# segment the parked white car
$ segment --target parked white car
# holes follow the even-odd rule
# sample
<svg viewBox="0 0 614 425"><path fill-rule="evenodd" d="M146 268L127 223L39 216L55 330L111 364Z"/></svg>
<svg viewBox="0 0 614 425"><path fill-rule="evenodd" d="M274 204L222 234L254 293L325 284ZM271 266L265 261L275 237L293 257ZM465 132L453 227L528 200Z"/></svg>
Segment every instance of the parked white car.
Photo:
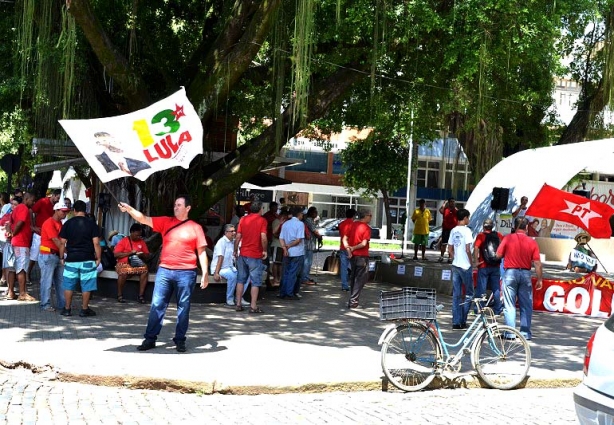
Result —
<svg viewBox="0 0 614 425"><path fill-rule="evenodd" d="M428 248L437 250L438 248L439 250L439 242L441 237L442 231L442 230L441 226L437 226L430 229L428 240L428 245L427 243Z"/></svg>
<svg viewBox="0 0 614 425"><path fill-rule="evenodd" d="M574 397L575 407L579 422L583 425L594 424L605 425L614 423L614 314L601 325L588 341L584 363L584 380L574 391Z"/></svg>

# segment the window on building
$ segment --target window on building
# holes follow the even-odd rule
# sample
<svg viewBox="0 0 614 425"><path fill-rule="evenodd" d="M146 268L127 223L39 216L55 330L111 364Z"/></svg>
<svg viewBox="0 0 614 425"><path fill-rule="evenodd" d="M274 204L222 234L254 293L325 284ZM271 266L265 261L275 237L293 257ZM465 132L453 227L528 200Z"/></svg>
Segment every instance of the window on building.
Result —
<svg viewBox="0 0 614 425"><path fill-rule="evenodd" d="M286 158L302 159L306 162L293 166L292 171L322 172L326 173L328 170L328 154L325 152L315 152L293 151L291 150L286 152Z"/></svg>

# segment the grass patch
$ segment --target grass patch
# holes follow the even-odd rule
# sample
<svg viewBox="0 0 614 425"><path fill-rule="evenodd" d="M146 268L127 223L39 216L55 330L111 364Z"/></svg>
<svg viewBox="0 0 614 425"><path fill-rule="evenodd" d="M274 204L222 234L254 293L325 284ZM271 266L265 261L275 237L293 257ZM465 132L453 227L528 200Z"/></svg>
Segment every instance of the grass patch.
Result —
<svg viewBox="0 0 614 425"><path fill-rule="evenodd" d="M369 242L370 249L381 250L401 250L401 243L377 243ZM338 249L339 245L339 240L331 239L324 239L323 246L328 248L329 247L333 249Z"/></svg>

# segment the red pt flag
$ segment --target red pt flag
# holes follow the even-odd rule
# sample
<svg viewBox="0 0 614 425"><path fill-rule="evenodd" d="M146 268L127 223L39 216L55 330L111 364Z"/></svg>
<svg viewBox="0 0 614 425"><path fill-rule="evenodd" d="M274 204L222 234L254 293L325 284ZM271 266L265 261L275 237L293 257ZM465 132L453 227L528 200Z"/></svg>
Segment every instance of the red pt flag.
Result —
<svg viewBox="0 0 614 425"><path fill-rule="evenodd" d="M544 185L527 210L526 215L531 216L554 219L576 225L587 231L592 236L596 238L610 238L612 231L609 220L614 213L614 209L606 204L554 188L544 183Z"/></svg>

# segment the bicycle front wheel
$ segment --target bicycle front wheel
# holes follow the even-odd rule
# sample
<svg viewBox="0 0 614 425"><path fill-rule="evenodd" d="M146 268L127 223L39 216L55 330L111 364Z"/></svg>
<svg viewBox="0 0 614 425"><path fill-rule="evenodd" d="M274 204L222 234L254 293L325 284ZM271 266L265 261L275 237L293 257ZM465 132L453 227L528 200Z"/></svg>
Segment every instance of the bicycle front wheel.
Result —
<svg viewBox="0 0 614 425"><path fill-rule="evenodd" d="M381 362L383 371L387 379L395 386L404 391L416 391L427 387L435 377L435 372L440 350L438 342L431 329L422 324L410 322L399 326L387 336L383 343L381 351Z"/></svg>
<svg viewBox="0 0 614 425"><path fill-rule="evenodd" d="M526 339L515 328L499 325L485 330L478 338L473 350L473 365L482 381L492 388L504 390L516 388L524 381L528 374L531 361L531 354L530 347Z"/></svg>

